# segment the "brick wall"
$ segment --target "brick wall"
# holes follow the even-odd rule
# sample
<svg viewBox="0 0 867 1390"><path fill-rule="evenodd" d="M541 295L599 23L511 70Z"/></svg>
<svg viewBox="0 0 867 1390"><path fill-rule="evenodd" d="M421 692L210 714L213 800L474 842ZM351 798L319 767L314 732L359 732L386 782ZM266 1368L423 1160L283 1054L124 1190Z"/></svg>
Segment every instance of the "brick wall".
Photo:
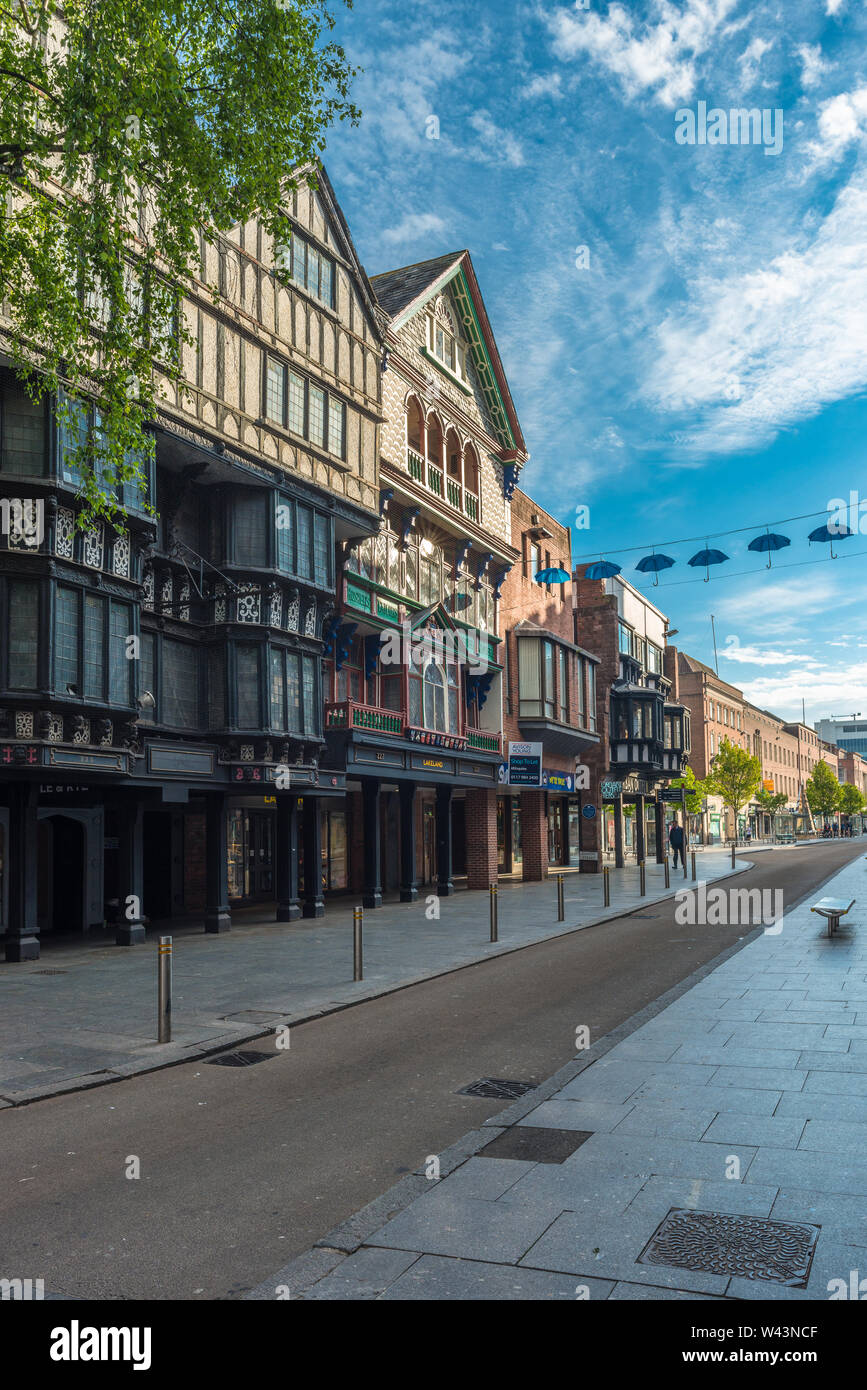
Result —
<svg viewBox="0 0 867 1390"><path fill-rule="evenodd" d="M542 790L525 790L521 795L522 835L522 848L523 854L522 877L524 881L540 881L548 876L548 826L546 806L546 793Z"/></svg>
<svg viewBox="0 0 867 1390"><path fill-rule="evenodd" d="M498 871L496 799L496 789L467 789L465 800L467 888L472 889L487 889L492 882L496 882Z"/></svg>
<svg viewBox="0 0 867 1390"><path fill-rule="evenodd" d="M599 745L588 753L585 760L590 770L590 787L584 795L586 800L596 805L599 812L592 821L581 821L582 850L596 852L600 857L597 861L586 861L582 866L586 871L601 868L601 811L602 806L601 781L608 779L610 768L610 689L620 673L617 602L616 597L605 593L604 581L584 578L584 565L574 571L576 642L601 659L596 671L596 711Z"/></svg>

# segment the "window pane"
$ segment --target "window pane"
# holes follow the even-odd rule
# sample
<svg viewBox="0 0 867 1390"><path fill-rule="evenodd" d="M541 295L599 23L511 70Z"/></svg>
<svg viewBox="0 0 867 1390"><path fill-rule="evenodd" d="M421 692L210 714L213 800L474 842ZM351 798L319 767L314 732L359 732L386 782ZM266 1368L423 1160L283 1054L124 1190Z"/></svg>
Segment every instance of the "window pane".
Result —
<svg viewBox="0 0 867 1390"><path fill-rule="evenodd" d="M328 427L328 446L329 452L340 458L345 458L345 404L334 397L330 395L329 400Z"/></svg>
<svg viewBox="0 0 867 1390"><path fill-rule="evenodd" d="M566 722L568 715L568 662L566 649L561 647L559 651L559 715L561 722Z"/></svg>
<svg viewBox="0 0 867 1390"><path fill-rule="evenodd" d="M319 293L319 252L313 247L308 245L307 250L307 288L308 292L318 297Z"/></svg>
<svg viewBox="0 0 867 1390"><path fill-rule="evenodd" d="M289 376L289 430L304 437L305 431L305 379L290 371Z"/></svg>
<svg viewBox="0 0 867 1390"><path fill-rule="evenodd" d="M282 425L285 419L285 387L286 369L283 364L268 356L266 372L266 395L265 408L266 418Z"/></svg>
<svg viewBox="0 0 867 1390"><path fill-rule="evenodd" d="M333 308L334 296L334 270L333 263L328 256L322 255L320 269L320 297L326 305Z"/></svg>
<svg viewBox="0 0 867 1390"><path fill-rule="evenodd" d="M281 731L285 730L284 696L285 679L284 674L284 654L282 650L276 649L271 649L270 656L270 668L271 672L270 689L270 723L273 730Z"/></svg>
<svg viewBox="0 0 867 1390"><path fill-rule="evenodd" d="M295 565L294 554L294 509L292 501L281 493L278 497L276 514L277 536L277 566L282 570L290 573L294 572Z"/></svg>
<svg viewBox="0 0 867 1390"><path fill-rule="evenodd" d="M45 403L34 403L11 371L3 370L0 374L0 466L3 470L33 476L43 475L45 467Z"/></svg>
<svg viewBox="0 0 867 1390"><path fill-rule="evenodd" d="M544 683L545 709L546 717L554 718L555 703L554 696L555 692L554 673L554 650L552 642L543 641L544 655Z"/></svg>
<svg viewBox="0 0 867 1390"><path fill-rule="evenodd" d="M292 237L293 263L293 278L303 286L306 282L306 243L294 233Z"/></svg>
<svg viewBox="0 0 867 1390"><path fill-rule="evenodd" d="M208 729L220 729L226 724L225 697L225 650L219 647L213 647L208 650Z"/></svg>
<svg viewBox="0 0 867 1390"><path fill-rule="evenodd" d="M104 600L91 594L85 594L84 668L84 696L100 699L104 698L103 686L104 682L103 644Z"/></svg>
<svg viewBox="0 0 867 1390"><path fill-rule="evenodd" d="M61 694L67 694L67 685L78 687L79 677L80 595L77 590L59 586L56 595L55 622L55 661L54 688Z"/></svg>
<svg viewBox="0 0 867 1390"><path fill-rule="evenodd" d="M258 729L261 725L261 719L259 699L259 647L239 644L236 648L238 716L238 726L243 729Z"/></svg>
<svg viewBox="0 0 867 1390"><path fill-rule="evenodd" d="M264 566L268 563L268 549L267 545L269 497L264 493L251 492L237 495L234 506L234 557L237 564L245 565Z"/></svg>
<svg viewBox="0 0 867 1390"><path fill-rule="evenodd" d="M303 578L312 578L312 516L311 511L308 507L298 504L296 508L298 541L297 570L298 575Z"/></svg>
<svg viewBox="0 0 867 1390"><path fill-rule="evenodd" d="M127 657L127 639L131 630L131 611L129 605L112 601L110 608L109 675L110 686L109 697L112 704L130 705L132 701L131 679L133 668L132 660Z"/></svg>
<svg viewBox="0 0 867 1390"><path fill-rule="evenodd" d="M311 384L309 388L309 437L311 441L321 447L325 447L325 392Z"/></svg>
<svg viewBox="0 0 867 1390"><path fill-rule="evenodd" d="M156 698L155 661L155 638L153 634L143 634L141 638L140 688L140 694L148 692ZM156 708L142 706L139 713L139 722L153 723L157 716Z"/></svg>
<svg viewBox="0 0 867 1390"><path fill-rule="evenodd" d="M331 582L331 569L330 522L328 518L318 513L314 513L314 576L316 583L328 587ZM384 577L379 581L385 583Z"/></svg>
<svg viewBox="0 0 867 1390"><path fill-rule="evenodd" d="M290 732L300 732L301 727L300 704L300 657L298 653L286 652L286 659L287 726Z"/></svg>
<svg viewBox="0 0 867 1390"><path fill-rule="evenodd" d="M25 582L11 582L8 586L9 613L8 617L9 639L9 686L16 689L35 689L38 682L38 629L39 601L37 584Z"/></svg>
<svg viewBox="0 0 867 1390"><path fill-rule="evenodd" d="M306 733L316 735L319 731L319 715L316 697L316 680L315 676L316 664L316 659L311 656L304 655L303 660L303 694L304 716L304 729Z"/></svg>
<svg viewBox="0 0 867 1390"><path fill-rule="evenodd" d="M88 424L88 412L84 405L61 390L59 401L61 415L58 419L58 446L61 476L64 481L77 484L80 480L80 470L75 466L74 457L77 450L86 440Z"/></svg>
<svg viewBox="0 0 867 1390"><path fill-rule="evenodd" d="M519 692L521 701L528 700L538 701L541 696L541 675L539 645L538 639L521 638L518 642Z"/></svg>
<svg viewBox="0 0 867 1390"><path fill-rule="evenodd" d="M162 689L161 722L178 727L194 729L198 727L198 649L190 645L169 639L163 639L161 652L162 660Z"/></svg>

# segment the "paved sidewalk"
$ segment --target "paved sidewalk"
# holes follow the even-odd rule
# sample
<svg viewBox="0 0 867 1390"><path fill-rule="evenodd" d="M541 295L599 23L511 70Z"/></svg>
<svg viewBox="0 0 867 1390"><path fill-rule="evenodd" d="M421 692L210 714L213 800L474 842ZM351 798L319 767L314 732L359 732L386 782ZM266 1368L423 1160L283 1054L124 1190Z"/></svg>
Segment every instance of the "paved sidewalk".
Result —
<svg viewBox="0 0 867 1390"><path fill-rule="evenodd" d="M638 867L611 870L611 908L603 908L602 874L565 876L565 922L558 923L555 879L537 884L503 883L499 893L499 942L490 944L488 894L463 891L448 899L420 898L416 904L390 904L364 915L364 982L352 983L352 901L329 906L325 919L279 924L256 911L237 912L230 934L207 936L199 925L174 928L173 1043L158 1045L156 1038L156 932L145 946L131 947L56 944L46 948L40 960L24 964L0 964L0 1106L25 1103L54 1093L97 1085L270 1034L278 1024L299 1022L514 949L592 925L657 902L684 886L682 870L672 871L670 890L665 889L662 865L647 864L647 896L640 898ZM698 854L698 875L709 880L731 875L730 857ZM751 866L739 860L737 873ZM426 914L439 910L438 921Z"/></svg>
<svg viewBox="0 0 867 1390"><path fill-rule="evenodd" d="M829 941L823 919L810 912L810 899L785 916L780 933L764 932L665 997L441 1156L438 1182L420 1169L249 1295L317 1299L735 1299L824 1300L867 1281L867 866L859 856L822 889L820 894L858 899L849 928ZM650 1262L648 1244L673 1211L669 1229Z"/></svg>

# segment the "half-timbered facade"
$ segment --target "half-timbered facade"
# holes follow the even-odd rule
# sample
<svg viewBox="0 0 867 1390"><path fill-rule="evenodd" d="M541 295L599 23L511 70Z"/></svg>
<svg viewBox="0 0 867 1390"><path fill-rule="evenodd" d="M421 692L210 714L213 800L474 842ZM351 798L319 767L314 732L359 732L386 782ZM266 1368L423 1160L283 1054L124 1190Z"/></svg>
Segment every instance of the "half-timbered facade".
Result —
<svg viewBox="0 0 867 1390"><path fill-rule="evenodd" d="M0 357L0 798L0 906L8 960L37 957L40 933L113 927L118 943L143 940L143 921L201 911L211 932L228 927L231 902L276 898L278 920L322 912L321 855L326 800L342 804L344 771L329 768L324 753L322 659L336 607L336 546L377 529L382 339L377 305L326 174L319 172L287 201L285 241L275 246L255 222L237 227L216 246L202 242L202 268L178 309L194 342L181 346L184 390L168 390L155 424L155 462L144 492L125 487L123 525L78 529L73 439L100 426L92 409L61 426L54 403L35 407Z"/></svg>

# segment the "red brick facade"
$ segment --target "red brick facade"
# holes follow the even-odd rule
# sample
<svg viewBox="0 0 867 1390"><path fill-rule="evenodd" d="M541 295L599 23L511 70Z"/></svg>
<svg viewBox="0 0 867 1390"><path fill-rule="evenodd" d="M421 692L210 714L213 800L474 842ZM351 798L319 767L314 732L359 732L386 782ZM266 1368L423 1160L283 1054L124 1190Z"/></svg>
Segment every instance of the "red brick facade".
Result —
<svg viewBox="0 0 867 1390"><path fill-rule="evenodd" d="M465 806L467 888L472 889L486 889L497 880L498 861L496 802L498 797L494 788L466 791Z"/></svg>

